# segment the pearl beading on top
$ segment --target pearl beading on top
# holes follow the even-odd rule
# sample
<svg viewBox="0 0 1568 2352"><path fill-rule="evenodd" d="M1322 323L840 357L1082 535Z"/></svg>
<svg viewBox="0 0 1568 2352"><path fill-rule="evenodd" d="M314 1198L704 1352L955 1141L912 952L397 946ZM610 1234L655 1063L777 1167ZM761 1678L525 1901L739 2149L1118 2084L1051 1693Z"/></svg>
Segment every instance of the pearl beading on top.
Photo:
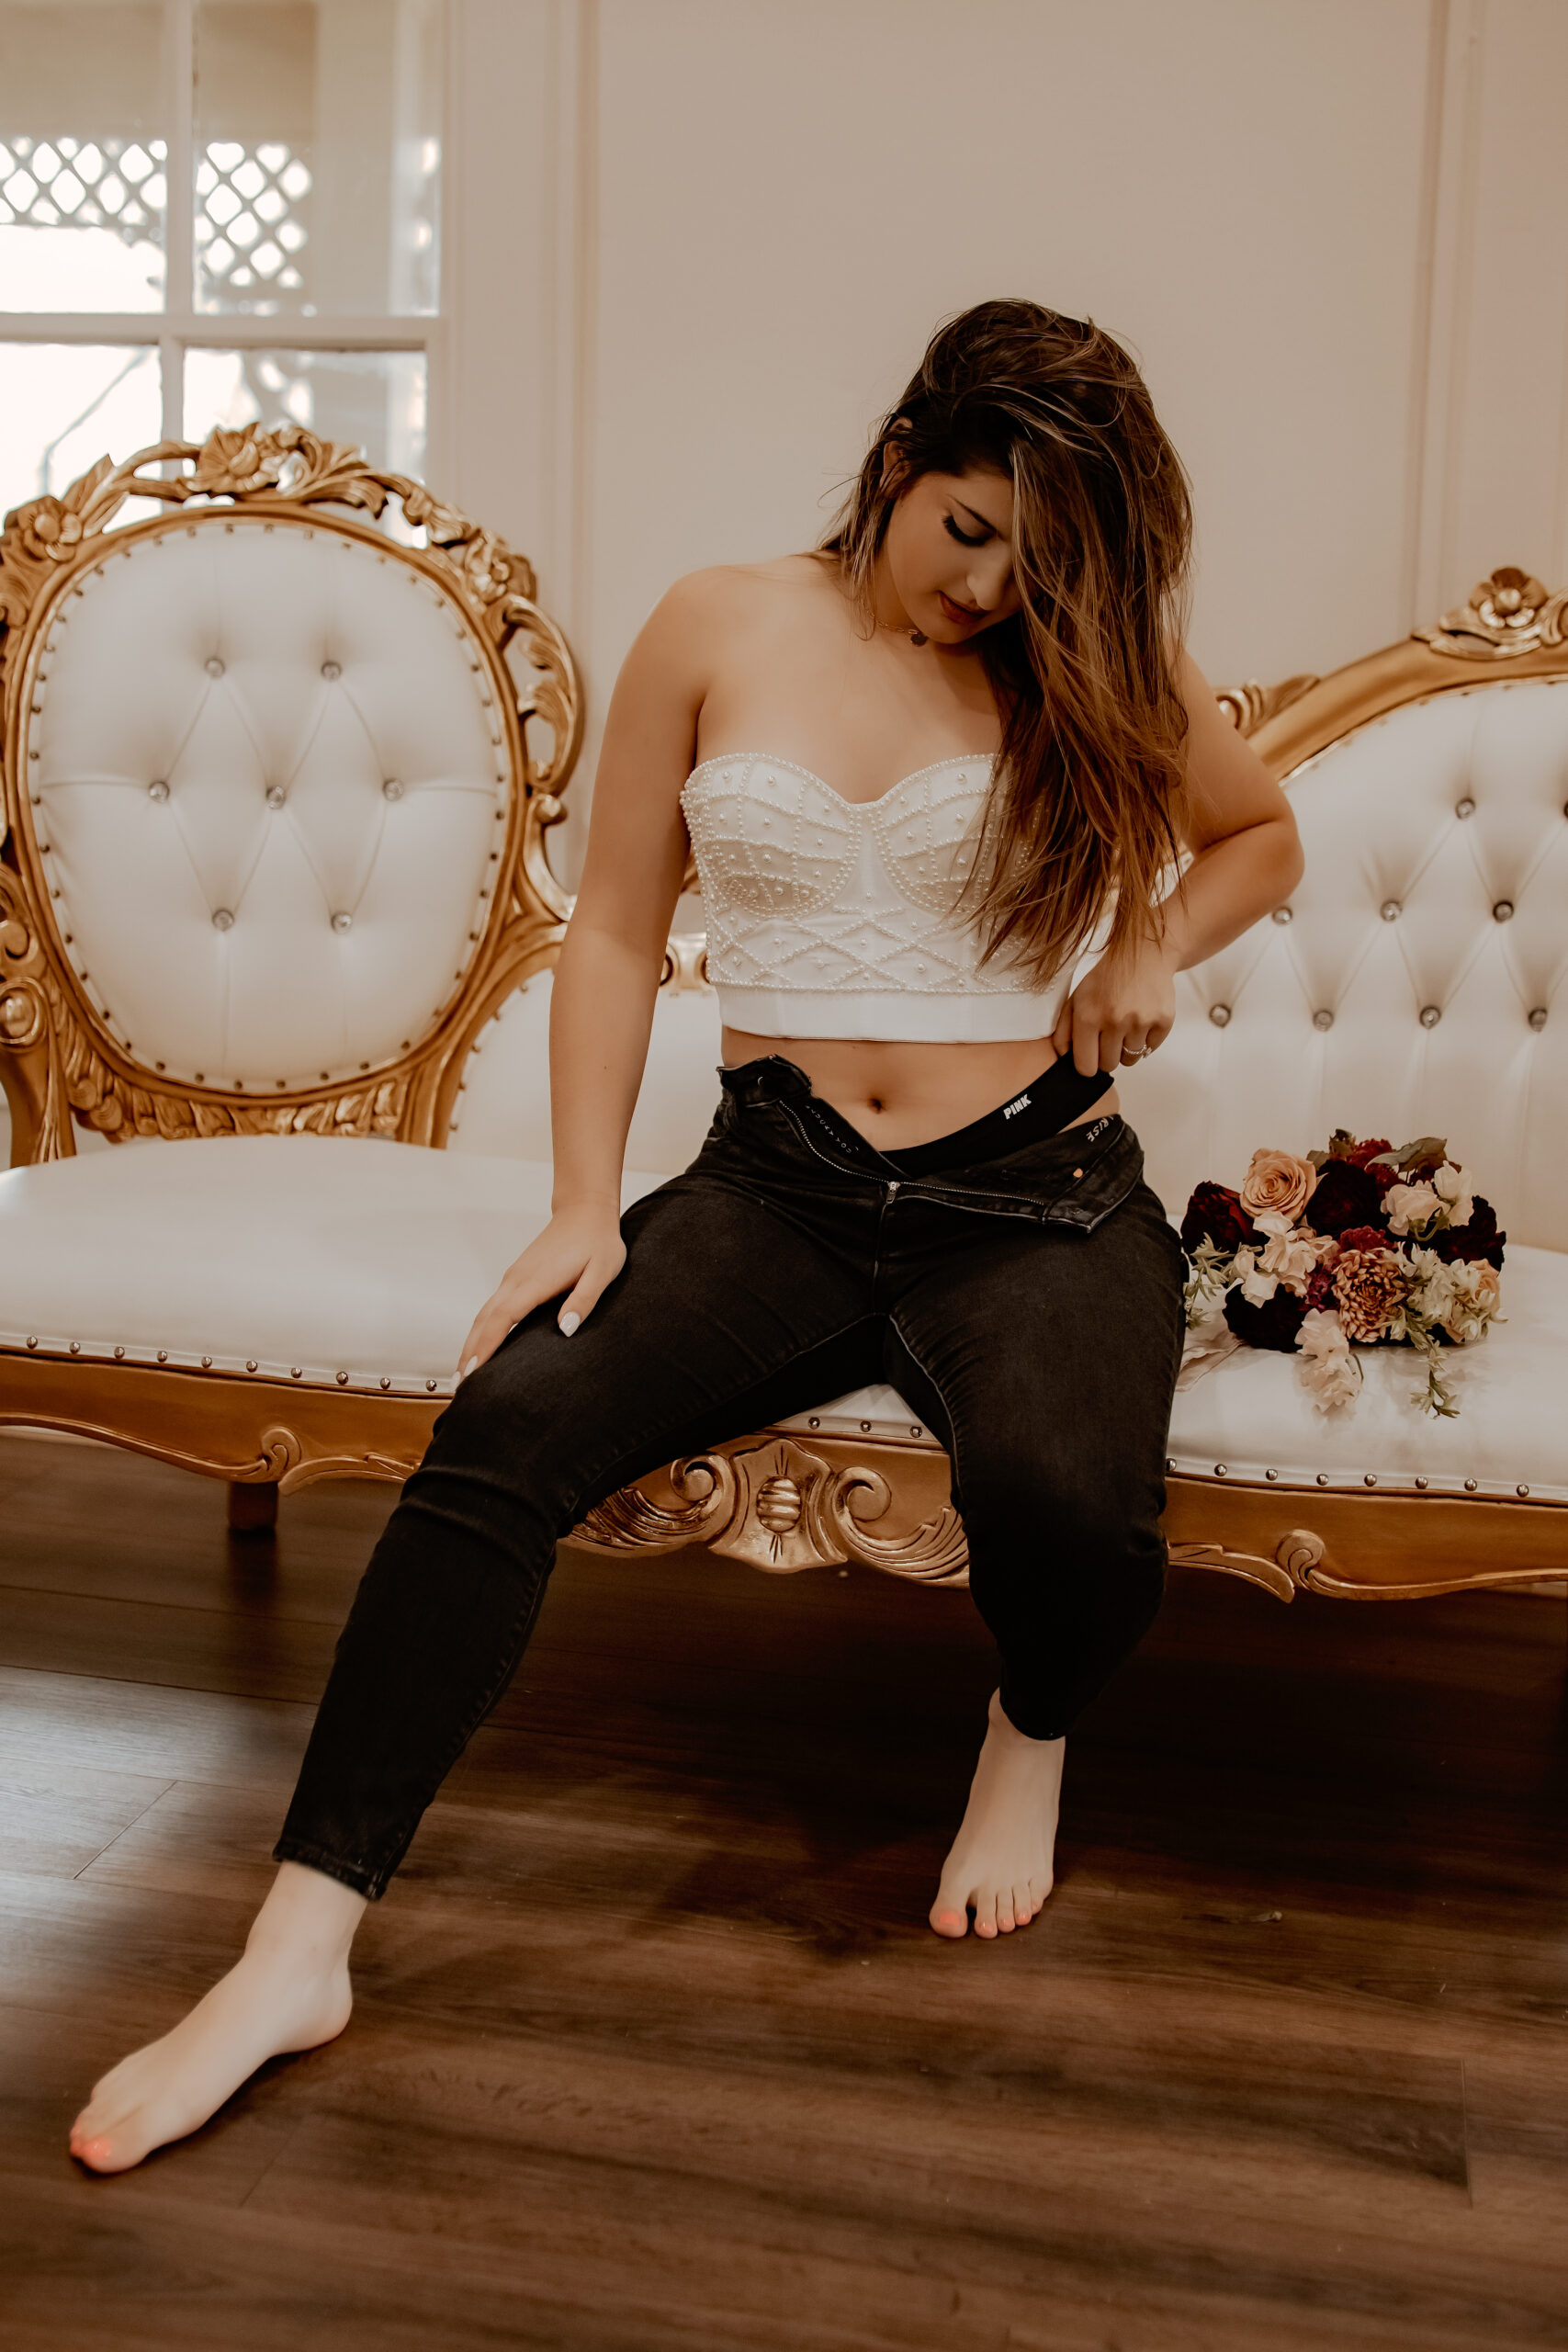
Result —
<svg viewBox="0 0 1568 2352"><path fill-rule="evenodd" d="M706 761L693 772L681 797L699 871L708 937L708 969L727 1023L755 1034L933 1039L1045 1035L1054 1025L1066 979L1047 989L1005 960L981 967L981 941L955 907L976 855L994 763L987 756L955 756L913 773L872 802L850 802L817 775L794 763L761 753L738 753Z"/></svg>

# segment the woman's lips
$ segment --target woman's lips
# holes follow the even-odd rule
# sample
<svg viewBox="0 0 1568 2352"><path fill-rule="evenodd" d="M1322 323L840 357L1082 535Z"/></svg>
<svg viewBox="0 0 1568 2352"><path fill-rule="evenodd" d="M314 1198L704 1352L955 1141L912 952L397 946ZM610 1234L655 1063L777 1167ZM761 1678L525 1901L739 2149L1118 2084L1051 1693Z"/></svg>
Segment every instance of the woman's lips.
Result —
<svg viewBox="0 0 1568 2352"><path fill-rule="evenodd" d="M980 617L978 612L958 605L943 592L938 592L939 601L945 616L951 622L969 625Z"/></svg>

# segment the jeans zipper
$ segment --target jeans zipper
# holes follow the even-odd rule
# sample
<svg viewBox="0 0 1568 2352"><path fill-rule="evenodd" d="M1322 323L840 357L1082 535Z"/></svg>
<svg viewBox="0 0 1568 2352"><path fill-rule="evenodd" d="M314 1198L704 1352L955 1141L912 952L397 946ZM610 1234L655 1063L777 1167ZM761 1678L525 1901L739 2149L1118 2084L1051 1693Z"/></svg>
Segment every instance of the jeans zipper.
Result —
<svg viewBox="0 0 1568 2352"><path fill-rule="evenodd" d="M1044 1203L977 1188L951 1185L941 1188L949 1194L961 1195L964 1200L997 1204L979 1213L1018 1216L1043 1221L1046 1214ZM779 1104L812 1153L838 1174L864 1175L869 1182L876 1181L872 1171L854 1169L829 1158L814 1142L792 1106L784 1102ZM885 1187L889 1201L900 1191L904 1180L891 1179Z"/></svg>

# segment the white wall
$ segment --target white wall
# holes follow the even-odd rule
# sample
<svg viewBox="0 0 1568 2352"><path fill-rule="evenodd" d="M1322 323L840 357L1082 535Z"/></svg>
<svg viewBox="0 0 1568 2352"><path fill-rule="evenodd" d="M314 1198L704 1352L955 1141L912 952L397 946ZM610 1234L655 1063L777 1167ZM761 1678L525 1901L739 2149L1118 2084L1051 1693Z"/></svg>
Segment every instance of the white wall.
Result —
<svg viewBox="0 0 1568 2352"><path fill-rule="evenodd" d="M596 718L630 638L663 586L687 568L807 545L940 316L988 293L1020 293L1095 316L1134 345L1196 486L1201 549L1193 649L1216 681L1332 667L1451 605L1495 562L1521 560L1557 584L1568 571L1568 7L1553 0L457 0L451 204L457 275L449 461L453 492L528 548L585 664ZM592 771L593 734L574 796L580 820Z"/></svg>

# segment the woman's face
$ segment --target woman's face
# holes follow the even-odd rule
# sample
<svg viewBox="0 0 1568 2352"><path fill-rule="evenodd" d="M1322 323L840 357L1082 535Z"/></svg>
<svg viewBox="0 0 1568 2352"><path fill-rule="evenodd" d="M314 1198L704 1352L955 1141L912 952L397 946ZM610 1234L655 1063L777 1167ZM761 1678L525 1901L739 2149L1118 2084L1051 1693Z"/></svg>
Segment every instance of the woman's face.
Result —
<svg viewBox="0 0 1568 2352"><path fill-rule="evenodd" d="M1009 476L987 467L954 474L930 472L917 477L894 505L882 550L888 584L909 625L932 641L956 648L1018 611L1021 602L1012 573L1013 489Z"/></svg>

